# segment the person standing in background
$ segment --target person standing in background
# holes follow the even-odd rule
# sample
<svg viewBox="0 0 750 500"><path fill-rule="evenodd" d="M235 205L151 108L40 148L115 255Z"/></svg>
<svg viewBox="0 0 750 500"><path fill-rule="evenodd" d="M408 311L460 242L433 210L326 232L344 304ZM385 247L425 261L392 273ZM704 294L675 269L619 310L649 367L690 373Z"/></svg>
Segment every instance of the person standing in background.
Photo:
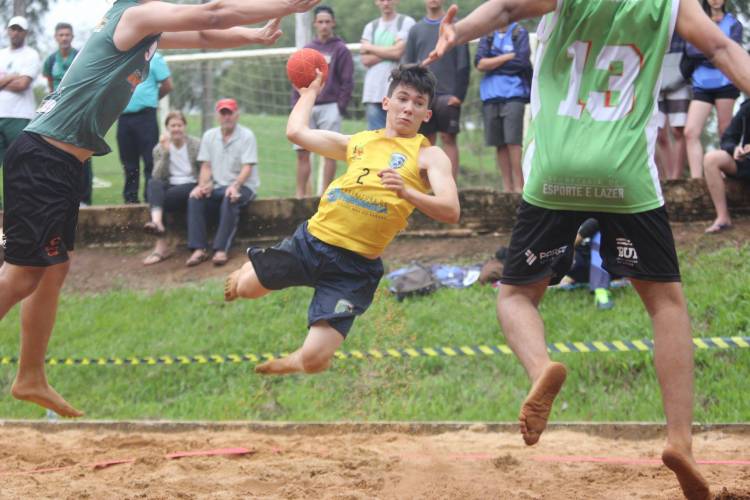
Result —
<svg viewBox="0 0 750 500"><path fill-rule="evenodd" d="M0 166L4 163L5 151L26 126L34 116L36 107L32 87L33 80L38 76L40 64L38 52L26 45L26 39L28 32L28 22L23 16L15 16L8 21L7 32L10 43L9 47L0 50ZM2 197L0 197L0 208L2 205Z"/></svg>
<svg viewBox="0 0 750 500"><path fill-rule="evenodd" d="M451 160L454 178L457 178L459 169L459 151L457 141L457 136L460 130L460 119L461 107L467 93L470 76L470 57L468 44L463 44L448 51L441 59L430 64L429 68L438 80L436 95L433 105L433 114L430 120L422 125L420 131L434 146L439 132L442 148ZM420 63L426 59L437 43L441 21L445 14L442 0L425 0L426 16L415 25L409 32L404 59L405 63Z"/></svg>
<svg viewBox="0 0 750 500"><path fill-rule="evenodd" d="M503 191L521 193L523 189L523 175L521 167L521 157L525 107L530 99L532 71L528 31L517 23L513 23L481 38L475 58L475 64L478 70L484 73L480 86L480 95L483 105L483 113L486 145L496 147L496 162L502 177Z"/></svg>
<svg viewBox="0 0 750 500"><path fill-rule="evenodd" d="M701 138L706 122L711 111L715 106L718 126L718 137L722 136L732 118L735 101L739 96L739 90L726 75L709 60L695 45L688 42L686 46L686 57L691 62L693 95L688 111L685 131L687 155L691 178L703 178L703 162L704 154ZM725 0L702 0L703 10L717 25L724 34L738 44L742 44L743 26L734 16L726 11Z"/></svg>
<svg viewBox="0 0 750 500"><path fill-rule="evenodd" d="M666 179L678 179L682 177L686 162L686 150L684 130L692 92L690 84L682 75L679 68L681 58L685 48L685 41L675 32L672 37L669 51L665 56L662 68L662 80L658 103L659 113L659 130L657 138L656 160L660 170L660 176Z"/></svg>
<svg viewBox="0 0 750 500"><path fill-rule="evenodd" d="M391 71L396 67L405 50L408 33L415 23L414 18L395 12L400 0L374 0L382 16L370 22L364 28L361 39L361 62L367 69L364 80L362 101L366 109L368 130L375 130L385 128L386 111L382 108L382 102L387 93Z"/></svg>
<svg viewBox="0 0 750 500"><path fill-rule="evenodd" d="M329 70L324 89L317 97L311 117L311 128L340 132L342 118L351 99L353 88L353 58L344 41L334 33L336 22L333 9L326 5L320 5L313 10L314 19L313 24L317 37L304 47L314 49L323 54L329 66ZM294 145L297 156L297 170L296 197L301 198L309 195L308 190L310 181L311 167L310 153ZM335 159L325 158L322 191L326 189L335 176L337 167ZM293 89L292 98L292 106L296 105L300 94Z"/></svg>
<svg viewBox="0 0 750 500"><path fill-rule="evenodd" d="M79 51L71 46L74 38L74 31L72 25L66 22L60 22L55 26L54 37L58 45L58 50L48 56L43 64L42 70L42 74L47 80L49 93L53 92L59 85L65 73L72 63ZM92 163L90 158L83 164L83 172L81 200L81 206L88 206L92 204L92 184L93 180Z"/></svg>
<svg viewBox="0 0 750 500"><path fill-rule="evenodd" d="M152 58L149 72L147 78L138 84L127 106L118 119L117 134L117 140L120 158L124 169L125 179L123 193L124 203L139 203L138 194L140 182L140 160L143 159L144 183L144 199L148 202L147 188L153 169L153 159L152 152L159 139L159 128L157 120L157 113L158 101L172 90L173 85L168 66L159 52L156 52Z"/></svg>

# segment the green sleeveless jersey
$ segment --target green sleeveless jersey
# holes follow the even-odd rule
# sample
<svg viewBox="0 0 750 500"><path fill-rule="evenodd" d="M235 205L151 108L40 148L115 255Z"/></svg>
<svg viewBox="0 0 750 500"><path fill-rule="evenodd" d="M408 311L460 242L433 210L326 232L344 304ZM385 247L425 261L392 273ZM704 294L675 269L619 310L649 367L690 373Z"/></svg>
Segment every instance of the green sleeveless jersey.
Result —
<svg viewBox="0 0 750 500"><path fill-rule="evenodd" d="M538 30L539 43L532 86L531 104L532 120L524 150L523 168L526 181L523 197L528 203L548 209L633 213L656 209L664 204L654 158L657 129L657 100L663 58L669 47L679 8L679 0L559 0L556 11L545 16Z"/></svg>
<svg viewBox="0 0 750 500"><path fill-rule="evenodd" d="M135 88L148 74L149 62L155 51L159 35L146 38L129 50L121 51L116 48L113 39L115 29L122 15L126 10L139 4L137 0L117 0L97 26L88 41L80 51L55 91L44 98L37 111L37 115L24 130L56 139L60 141L93 151L97 155L108 154L111 150L103 138L128 103Z"/></svg>

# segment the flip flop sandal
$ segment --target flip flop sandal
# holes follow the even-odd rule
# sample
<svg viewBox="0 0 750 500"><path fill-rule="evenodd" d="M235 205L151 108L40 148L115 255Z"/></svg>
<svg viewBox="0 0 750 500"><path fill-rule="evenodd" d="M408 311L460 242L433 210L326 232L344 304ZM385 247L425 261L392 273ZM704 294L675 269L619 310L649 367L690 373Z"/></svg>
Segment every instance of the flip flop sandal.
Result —
<svg viewBox="0 0 750 500"><path fill-rule="evenodd" d="M732 229L732 225L730 224L714 224L705 230L706 235L707 234L717 234Z"/></svg>
<svg viewBox="0 0 750 500"><path fill-rule="evenodd" d="M162 236L166 233L166 229L161 229L153 222L148 222L143 226L143 231L147 234L157 236Z"/></svg>
<svg viewBox="0 0 750 500"><path fill-rule="evenodd" d="M194 267L208 260L209 258L208 252L204 251L196 257L191 256L186 262L186 267Z"/></svg>
<svg viewBox="0 0 750 500"><path fill-rule="evenodd" d="M165 255L158 252L153 252L147 256L144 260L143 264L147 266L154 265L162 262L172 256L170 255L172 254ZM148 262L145 262L149 259L153 257L157 258L156 259L156 260Z"/></svg>
<svg viewBox="0 0 750 500"><path fill-rule="evenodd" d="M219 267L223 266L228 262L229 258L227 257L217 259L215 256L213 259L212 257L212 262L214 266Z"/></svg>

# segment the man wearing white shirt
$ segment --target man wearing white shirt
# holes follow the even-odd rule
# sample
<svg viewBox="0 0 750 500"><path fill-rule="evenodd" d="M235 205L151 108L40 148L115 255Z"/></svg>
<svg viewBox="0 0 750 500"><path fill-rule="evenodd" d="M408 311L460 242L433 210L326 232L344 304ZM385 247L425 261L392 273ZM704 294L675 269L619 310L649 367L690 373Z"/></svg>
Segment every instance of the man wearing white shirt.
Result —
<svg viewBox="0 0 750 500"><path fill-rule="evenodd" d="M382 106L382 102L387 93L391 71L396 67L405 49L409 31L415 23L414 18L395 12L400 0L375 0L376 5L380 10L382 16L370 22L364 28L361 39L361 62L367 69L364 81L362 101L366 108L367 121L369 130L375 130L385 128L385 121L386 113Z"/></svg>
<svg viewBox="0 0 750 500"><path fill-rule="evenodd" d="M26 37L28 32L28 22L24 17L16 16L11 18L7 26L7 32L10 42L10 46L0 50L0 163L4 161L5 152L9 146L35 115L36 105L32 89L32 82L38 75L40 71L40 58L36 51L25 44Z"/></svg>

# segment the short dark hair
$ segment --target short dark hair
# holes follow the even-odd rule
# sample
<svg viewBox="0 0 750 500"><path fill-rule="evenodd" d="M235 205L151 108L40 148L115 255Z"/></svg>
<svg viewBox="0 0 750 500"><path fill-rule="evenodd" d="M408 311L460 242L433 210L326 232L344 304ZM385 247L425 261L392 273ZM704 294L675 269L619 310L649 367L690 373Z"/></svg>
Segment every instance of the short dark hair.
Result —
<svg viewBox="0 0 750 500"><path fill-rule="evenodd" d="M434 74L428 69L418 64L401 64L391 72L391 79L388 90L388 96L391 97L398 84L411 87L415 89L419 92L428 96L428 102L431 106L434 97L437 84L437 80Z"/></svg>
<svg viewBox="0 0 750 500"><path fill-rule="evenodd" d="M318 5L313 11L313 19L315 19L319 13L328 13L335 20L335 16L333 8L327 5Z"/></svg>
<svg viewBox="0 0 750 500"><path fill-rule="evenodd" d="M70 30L72 34L73 32L73 28L71 24L66 22L61 22L57 23L54 29L54 31L56 34L59 30L66 29Z"/></svg>

